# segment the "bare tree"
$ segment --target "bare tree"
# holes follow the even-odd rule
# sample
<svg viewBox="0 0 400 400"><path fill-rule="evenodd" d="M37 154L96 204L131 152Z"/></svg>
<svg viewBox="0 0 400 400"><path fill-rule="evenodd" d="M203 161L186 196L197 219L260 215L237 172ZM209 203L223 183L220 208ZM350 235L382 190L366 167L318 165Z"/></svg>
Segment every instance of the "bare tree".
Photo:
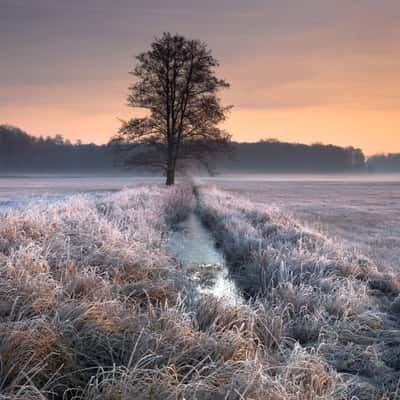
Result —
<svg viewBox="0 0 400 400"><path fill-rule="evenodd" d="M130 145L134 145L136 151L130 153L125 160L128 165L156 167L165 171L167 185L174 184L176 170L185 166L189 160L197 160L205 165L210 153L226 150L231 135L217 127L225 119L230 107L223 107L218 96L219 90L230 87L227 82L215 76L215 69L219 64L205 44L198 40L190 40L178 34L165 33L151 44L151 49L137 56L138 63L131 73L137 80L129 89L128 102L130 106L148 109L149 115L144 118L136 118L123 122L118 135L113 142L122 145L117 147L128 149Z"/></svg>

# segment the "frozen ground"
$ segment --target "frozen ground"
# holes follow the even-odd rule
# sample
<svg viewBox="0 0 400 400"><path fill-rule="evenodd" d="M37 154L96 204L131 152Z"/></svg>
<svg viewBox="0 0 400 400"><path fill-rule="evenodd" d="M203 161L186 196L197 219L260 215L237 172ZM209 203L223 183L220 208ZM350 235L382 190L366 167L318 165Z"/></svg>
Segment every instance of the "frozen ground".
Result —
<svg viewBox="0 0 400 400"><path fill-rule="evenodd" d="M91 400L118 398L169 399L277 399L281 400L320 399L344 400L353 399L397 399L400 379L399 357L400 329L400 286L398 277L350 249L289 217L286 209L315 223L316 210L333 209L336 223L340 207L370 214L390 202L382 195L394 182L375 189L374 183L296 182L275 182L243 180L217 181L232 191L224 191L204 186L177 185L171 188L148 184L110 194L106 192L119 188L104 178L96 184L84 178L78 188L64 185L64 192L49 185L32 195L43 200L0 215L0 399L17 400L62 399ZM223 272L225 259L243 302L232 303L206 290L199 298L191 296L197 280L217 289L229 277ZM348 232L364 220L350 215ZM388 220L376 219L385 226L397 216L390 210ZM70 198L55 203L47 200L64 194ZM8 200L12 202L14 181L9 181ZM326 227L334 232L346 229L327 223ZM252 202L238 195L237 190L258 201ZM74 191L98 194L68 196ZM284 211L269 206L274 203L282 204ZM176 252L167 245L176 239ZM31 183L32 187L43 186L40 180ZM21 186L21 194L26 197L26 188ZM209 264L216 266L211 273Z"/></svg>
<svg viewBox="0 0 400 400"><path fill-rule="evenodd" d="M226 176L210 179L202 179L201 182L211 182L222 188L244 194L253 200L267 204L276 204L289 213L312 225L317 225L329 233L346 240L349 244L361 247L363 252L373 256L378 263L384 262L400 269L400 175L377 176L371 175L356 176L320 175L305 176L301 175L284 176L274 175L243 175L239 176ZM21 207L33 200L44 199L51 202L62 199L71 194L78 193L99 193L118 190L127 187L132 187L140 183L161 183L163 178L141 177L132 177L128 175L110 176L88 175L84 176L56 175L25 175L11 176L0 176L0 211L8 208Z"/></svg>
<svg viewBox="0 0 400 400"><path fill-rule="evenodd" d="M376 262L389 264L398 270L400 269L400 177L395 175L383 177L376 176L359 178L355 176L339 180L338 176L318 177L298 177L287 179L274 177L250 176L245 179L236 177L212 179L211 181L221 188L243 194L253 200L267 205L276 204L287 212L314 226L318 226L330 234L345 240L348 244L360 247L363 252L373 257Z"/></svg>
<svg viewBox="0 0 400 400"><path fill-rule="evenodd" d="M54 201L62 199L69 195L79 193L95 193L113 191L119 190L126 187L132 187L143 182L156 183L160 182L162 178L144 177L132 177L128 175L111 176L91 175L77 176L79 175L57 175L45 174L43 175L34 174L30 175L0 175L0 211L8 208L21 207L33 200L43 200Z"/></svg>

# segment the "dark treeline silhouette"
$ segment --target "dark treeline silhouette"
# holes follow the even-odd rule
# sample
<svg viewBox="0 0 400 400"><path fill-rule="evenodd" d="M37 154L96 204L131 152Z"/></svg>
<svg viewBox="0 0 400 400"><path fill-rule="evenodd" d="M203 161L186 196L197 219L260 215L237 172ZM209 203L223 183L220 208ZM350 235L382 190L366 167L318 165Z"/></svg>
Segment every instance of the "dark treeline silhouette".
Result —
<svg viewBox="0 0 400 400"><path fill-rule="evenodd" d="M218 170L224 170L239 169L245 172L249 171L300 172L338 172L361 171L365 169L365 156L361 150L351 147L344 148L339 146L318 144L308 145L303 144L282 142L272 139L260 141L256 143L232 143L233 150L229 157L225 157L217 161L216 166Z"/></svg>
<svg viewBox="0 0 400 400"><path fill-rule="evenodd" d="M350 147L345 148L337 146L317 144L309 145L280 142L272 139L253 143L231 143L232 151L227 155L219 155L212 158L213 169L219 172L293 172L315 172L400 171L400 155L396 154L372 156L367 162L361 150ZM39 138L34 137L15 127L0 124L0 173L21 172L78 172L82 173L99 172L120 172L122 167L116 167L115 156L111 145L83 144L79 143L73 144L58 135L53 137Z"/></svg>
<svg viewBox="0 0 400 400"><path fill-rule="evenodd" d="M15 127L4 125L0 125L0 172L84 172L107 171L113 169L113 154L109 147L105 145L85 144L78 143L74 144L64 138L60 135L45 138L41 137L37 138L30 135Z"/></svg>
<svg viewBox="0 0 400 400"><path fill-rule="evenodd" d="M400 153L391 154L383 155L383 154L371 156L368 160L367 166L369 171L374 172L400 172Z"/></svg>

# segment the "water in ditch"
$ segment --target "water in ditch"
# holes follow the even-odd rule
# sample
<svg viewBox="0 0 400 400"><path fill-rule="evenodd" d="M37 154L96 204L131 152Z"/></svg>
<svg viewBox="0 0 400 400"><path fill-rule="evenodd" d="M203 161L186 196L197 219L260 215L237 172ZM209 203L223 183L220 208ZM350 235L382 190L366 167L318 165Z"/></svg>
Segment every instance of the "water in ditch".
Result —
<svg viewBox="0 0 400 400"><path fill-rule="evenodd" d="M214 239L212 235L204 226L199 218L195 213L191 213L186 220L179 225L178 230L170 237L169 246L171 252L182 265L185 272L189 278L199 295L211 295L223 299L231 304L236 304L241 303L242 299L240 294L234 282L230 277L223 253L216 248Z"/></svg>

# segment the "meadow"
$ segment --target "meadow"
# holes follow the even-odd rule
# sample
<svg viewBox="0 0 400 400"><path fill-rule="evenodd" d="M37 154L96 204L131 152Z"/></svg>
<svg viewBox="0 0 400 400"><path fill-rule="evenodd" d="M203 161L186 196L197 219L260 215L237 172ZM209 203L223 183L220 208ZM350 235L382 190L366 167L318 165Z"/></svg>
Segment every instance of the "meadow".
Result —
<svg viewBox="0 0 400 400"><path fill-rule="evenodd" d="M168 189L156 184L139 185L116 192L91 190L87 193L66 195L47 201L40 195L31 202L4 207L0 214L0 399L233 399L281 400L322 399L396 399L400 397L400 286L395 264L396 254L379 263L377 251L371 255L362 250L369 240L367 233L357 242L357 234L345 236L344 220L337 211L332 224L322 218L326 209L340 210L339 201L348 209L346 202L358 197L360 212L381 212L379 205L387 211L390 205L379 196L380 188L364 200L359 186L354 196L343 187L332 192L332 187L314 183L306 184L245 183L218 180L216 186L205 181L196 184L184 183ZM208 291L200 293L186 265L171 250L170 242L180 231L182 224L188 229L195 225L194 215L207 230L223 256L241 301L231 302ZM351 217L351 229L364 231L369 225L355 226L365 218ZM209 238L203 236L199 243L209 243Z"/></svg>
<svg viewBox="0 0 400 400"><path fill-rule="evenodd" d="M338 176L322 176L312 179L308 176L270 178L253 176L246 179L224 179L223 177L215 182L220 188L243 195L256 202L268 205L276 205L283 211L305 224L327 233L330 237L336 237L350 246L356 247L379 263L383 263L390 267L400 267L400 175L394 175L351 176L347 178Z"/></svg>

